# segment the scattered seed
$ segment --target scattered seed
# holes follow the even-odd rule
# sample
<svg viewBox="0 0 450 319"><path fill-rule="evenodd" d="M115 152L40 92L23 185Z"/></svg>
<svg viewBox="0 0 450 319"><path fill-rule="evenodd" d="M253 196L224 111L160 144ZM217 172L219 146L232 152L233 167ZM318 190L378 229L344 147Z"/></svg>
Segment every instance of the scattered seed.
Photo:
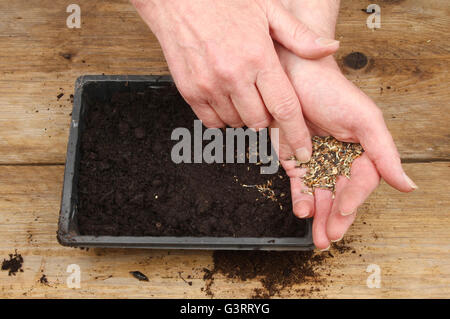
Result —
<svg viewBox="0 0 450 319"><path fill-rule="evenodd" d="M49 283L47 278L45 274L43 274L39 280L39 281L41 284L48 285Z"/></svg>

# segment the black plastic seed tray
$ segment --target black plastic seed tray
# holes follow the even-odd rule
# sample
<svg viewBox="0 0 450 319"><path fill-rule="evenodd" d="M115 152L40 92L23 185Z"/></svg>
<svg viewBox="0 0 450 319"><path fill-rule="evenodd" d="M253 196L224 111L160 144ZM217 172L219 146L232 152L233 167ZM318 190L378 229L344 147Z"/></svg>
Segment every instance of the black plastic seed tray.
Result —
<svg viewBox="0 0 450 319"><path fill-rule="evenodd" d="M79 77L76 81L75 86L74 101L65 168L61 206L57 236L59 242L64 246L81 247L148 248L183 249L216 249L239 250L312 250L314 247L312 239L312 223L310 219L306 224L305 236L296 238L245 238L223 237L157 237L145 236L141 237L119 236L88 236L80 234L77 224L78 202L78 195L77 191L79 164L79 151L80 137L83 131L84 121L87 105L86 101L101 96L110 95L119 90L125 90L132 86L143 90L165 88L169 86L175 87L171 76L122 76L89 75Z"/></svg>

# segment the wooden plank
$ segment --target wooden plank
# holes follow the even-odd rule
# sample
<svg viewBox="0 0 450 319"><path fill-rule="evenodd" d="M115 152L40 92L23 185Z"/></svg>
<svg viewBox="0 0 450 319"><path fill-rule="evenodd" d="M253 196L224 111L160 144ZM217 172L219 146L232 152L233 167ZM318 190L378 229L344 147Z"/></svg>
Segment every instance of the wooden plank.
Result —
<svg viewBox="0 0 450 319"><path fill-rule="evenodd" d="M422 59L450 57L449 44L450 35L444 30L448 30L450 10L448 2L440 0L431 0L427 1L417 0L385 0L374 2L363 0L341 0L341 7L337 29L337 35L343 47L356 51L367 52L378 58L399 59ZM372 30L366 26L366 21L369 15L361 10L373 3L379 4L381 11L381 28Z"/></svg>
<svg viewBox="0 0 450 319"><path fill-rule="evenodd" d="M341 41L341 49L337 54L338 61L345 74L374 100L383 110L387 124L395 139L403 159L448 158L450 154L448 129L439 132L434 125L444 127L450 119L448 112L448 104L450 100L450 92L447 84L449 80L448 70L450 65L450 35L445 31L449 25L450 5L442 1L383 1L377 2L381 9L381 28L372 30L366 26L367 13L361 11L372 2L362 1L342 1L336 37ZM343 57L352 52L361 52L368 57L368 66L360 70L353 70L343 65Z"/></svg>
<svg viewBox="0 0 450 319"><path fill-rule="evenodd" d="M16 249L24 256L24 272L10 277L6 272L0 270L0 298L11 297L54 297L58 298L87 297L105 298L110 297L207 297L201 289L205 287L202 268L212 268L213 262L209 251L97 249L84 250L61 247L56 240L56 233L63 173L63 166L0 166L0 258L5 258ZM327 258L317 271L323 283L306 282L284 291L280 295L290 298L301 297L305 294L295 290L320 288L306 297L354 298L448 297L450 292L450 193L450 163L436 163L406 164L406 171L421 188L410 194L401 194L383 183L360 210L359 217L345 238L347 245L356 251L340 253L332 248L333 258ZM216 297L247 297L252 295L254 288L261 287L257 279L243 282L218 276L211 288ZM69 289L65 283L69 274L65 271L70 264L78 264L81 269L81 289ZM381 269L381 288L369 289L365 284L369 274L365 272L369 264L378 264ZM150 278L150 282L140 282L130 276L129 271L139 270ZM37 283L42 274L47 275L49 286ZM180 277L179 272L183 278L192 277L192 287L185 283Z"/></svg>
<svg viewBox="0 0 450 319"><path fill-rule="evenodd" d="M30 6L26 0L0 3L0 163L64 163L71 108L70 96L75 78L83 74L161 74L169 72L156 39L140 19L130 4L126 0L104 1L78 1L82 11L82 29L66 29L66 2L45 0L39 2L39 6ZM450 119L448 104L450 100L448 71L450 62L448 29L450 25L449 8L446 0L418 1L382 1L382 28L373 32L365 26L366 14L360 10L368 5L367 1L343 1L338 27L338 36L342 44L338 59L353 51L361 51L369 57L369 66L357 71L344 68L344 72L380 105L403 158L409 160L450 159L450 136L447 123ZM66 94L59 100L55 97L61 93Z"/></svg>
<svg viewBox="0 0 450 319"><path fill-rule="evenodd" d="M84 74L167 74L168 70L159 46L155 38L138 16L128 1L78 1L82 11L82 29L67 29L66 24L66 1L40 1L38 6L31 6L25 1L8 3L0 3L0 87L0 163L64 163L71 108L70 95L73 91L74 82L77 77ZM58 101L56 96L61 93L66 94Z"/></svg>

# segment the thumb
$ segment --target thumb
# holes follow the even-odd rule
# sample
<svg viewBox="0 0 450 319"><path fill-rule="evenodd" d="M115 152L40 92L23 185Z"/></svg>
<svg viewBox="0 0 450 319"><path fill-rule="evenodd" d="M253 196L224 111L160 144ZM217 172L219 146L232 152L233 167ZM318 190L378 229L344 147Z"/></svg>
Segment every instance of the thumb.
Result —
<svg viewBox="0 0 450 319"><path fill-rule="evenodd" d="M277 41L291 51L302 58L315 59L324 57L334 53L339 49L339 42L333 39L321 37L309 29L306 25L301 22L277 1L268 1L270 8L267 8L267 16L271 32L271 36Z"/></svg>

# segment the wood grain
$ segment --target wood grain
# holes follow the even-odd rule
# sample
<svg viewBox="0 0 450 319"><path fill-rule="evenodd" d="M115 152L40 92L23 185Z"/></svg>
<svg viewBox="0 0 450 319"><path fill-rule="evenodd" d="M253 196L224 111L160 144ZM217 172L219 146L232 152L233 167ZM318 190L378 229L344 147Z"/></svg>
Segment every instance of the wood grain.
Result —
<svg viewBox="0 0 450 319"><path fill-rule="evenodd" d="M37 6L30 6L28 1L0 1L0 163L64 163L71 106L69 96L73 91L73 84L76 78L83 74L163 74L169 72L157 40L126 0L102 1L78 1L82 11L82 27L78 29L68 29L65 24L67 2L43 0ZM386 120L404 159L430 159L445 160L450 158L450 136L447 124L450 119L448 104L450 100L450 94L448 89L450 58L448 30L450 26L449 9L445 0L420 1L381 1L382 15L382 27L373 32L366 27L367 14L361 11L370 2L360 0L356 1L343 1L337 31L342 46L337 56L340 62L343 56L353 51L360 51L369 57L369 66L359 71L343 68L347 76L377 102L384 112ZM56 97L61 93L65 94L59 101Z"/></svg>
<svg viewBox="0 0 450 319"><path fill-rule="evenodd" d="M59 166L0 166L0 256L5 258L16 249L24 258L24 272L10 277L6 272L0 272L0 297L54 297L58 298L89 297L105 298L110 297L144 298L149 297L207 297L204 291L203 268L212 268L211 251L96 249L85 250L61 247L56 240L56 231L63 173L63 167ZM328 257L316 270L323 283L307 282L282 292L282 296L291 298L304 297L303 289L308 290L312 287L321 289L305 296L310 297L353 298L448 297L450 293L450 192L450 163L421 163L417 164L406 164L406 171L419 185L419 190L410 194L401 194L383 183L360 209L358 218L345 238L350 251L340 253L332 248L334 258ZM212 286L212 290L216 297L249 297L260 284L257 280L242 282L218 276ZM65 271L70 264L78 264L81 269L81 289L69 289L65 283L69 274ZM365 283L369 274L365 272L369 264L378 264L381 269L381 288L368 289ZM128 273L138 269L150 278L150 282L139 282ZM37 282L43 273L49 280L49 286ZM193 283L191 287L181 279L179 272L185 280L189 274Z"/></svg>
<svg viewBox="0 0 450 319"><path fill-rule="evenodd" d="M0 297L49 297L62 298L85 297L109 298L120 297L208 297L201 289L205 287L202 269L213 267L210 251L96 249L84 250L61 247L56 240L56 234L68 130L72 105L70 99L75 79L84 74L167 74L168 69L158 42L126 0L77 1L82 11L82 29L69 29L65 26L67 1L41 0L33 6L26 0L4 1L0 2L0 257L5 258L16 249L24 256L24 272L12 277L0 270ZM373 2L364 0L346 0L342 2L336 37L341 41L341 48L336 56L346 76L375 100L384 112L385 118L405 162L424 162L405 164L407 172L420 188L412 194L400 194L383 183L359 210L359 217L345 238L350 251L339 253L335 248L317 270L323 280L320 284L307 282L282 292L282 297L301 297L312 287L320 290L308 293L306 297L391 298L449 297L450 293L450 153L449 105L450 97L448 70L450 65L450 8L446 0L380 0L382 23L381 29L370 31L365 24L368 15L361 10ZM249 297L260 284L257 280L242 282L218 276L211 288L216 297ZM353 70L343 65L343 59L348 53L359 51L368 57L368 65L360 70ZM71 263L81 266L81 289L69 289L66 284L67 268ZM380 289L369 289L366 285L368 264L380 265L382 280ZM139 282L128 273L138 269L150 278L150 282ZM50 280L47 286L38 282L43 273ZM190 274L192 287L182 281Z"/></svg>

